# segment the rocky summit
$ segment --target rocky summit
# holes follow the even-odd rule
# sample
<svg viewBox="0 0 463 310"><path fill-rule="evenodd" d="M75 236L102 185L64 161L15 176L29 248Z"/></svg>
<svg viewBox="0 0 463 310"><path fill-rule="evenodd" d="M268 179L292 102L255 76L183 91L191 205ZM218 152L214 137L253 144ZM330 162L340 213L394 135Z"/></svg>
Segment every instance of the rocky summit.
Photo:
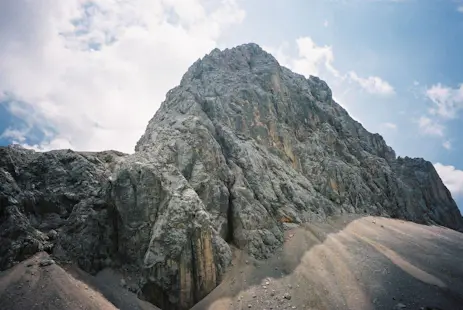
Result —
<svg viewBox="0 0 463 310"><path fill-rule="evenodd" d="M230 49L213 51L192 65L177 86L168 92L165 100L150 122L131 155L110 151L94 153L63 150L36 152L13 145L0 148L0 270L5 270L41 251L49 252L58 263L72 262L93 275L107 266L122 271L130 281L130 290L162 309L189 309L219 285L232 260L232 246L258 260L268 258L283 244L285 231L306 223L324 222L330 216L349 214L370 215L401 219L423 224L439 225L463 231L463 219L450 193L439 177L432 164L422 159L398 157L379 134L370 133L333 100L332 92L325 82L314 76L307 78L279 65L276 59L255 44L246 44Z"/></svg>

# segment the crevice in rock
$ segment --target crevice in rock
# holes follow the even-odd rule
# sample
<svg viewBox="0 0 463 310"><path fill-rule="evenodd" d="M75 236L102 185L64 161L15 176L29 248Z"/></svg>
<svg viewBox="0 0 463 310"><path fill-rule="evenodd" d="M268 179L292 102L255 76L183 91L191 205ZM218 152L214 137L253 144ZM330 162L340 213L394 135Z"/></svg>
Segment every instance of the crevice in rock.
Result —
<svg viewBox="0 0 463 310"><path fill-rule="evenodd" d="M199 289L197 285L198 281L198 271L196 267L197 261L195 247L194 239L195 235L193 230L193 232L191 235L190 243L191 257L192 275L193 281L192 285L193 301L195 305L198 301L199 303L199 299L198 292L199 294Z"/></svg>
<svg viewBox="0 0 463 310"><path fill-rule="evenodd" d="M117 257L119 253L119 228L121 221L120 215L117 211L116 207L112 204L110 204L108 208L109 217L112 225L112 233L111 240L112 250L113 254Z"/></svg>
<svg viewBox="0 0 463 310"><path fill-rule="evenodd" d="M234 210L233 201L235 198L232 192L232 189L234 185L234 180L232 184L232 182L227 183L228 193L228 198L227 219L227 233L225 241L230 244L234 244Z"/></svg>
<svg viewBox="0 0 463 310"><path fill-rule="evenodd" d="M229 179L224 181L226 188L227 186L228 194L227 221L227 229L225 241L229 244L235 245L234 234L234 204L233 202L235 198L233 194L233 188L235 184L236 180L234 175L232 174ZM217 126L215 126L215 139L219 145L223 156L227 165L230 170L229 155L228 149L225 140Z"/></svg>
<svg viewBox="0 0 463 310"><path fill-rule="evenodd" d="M172 309L172 310L176 309L175 305L174 305L169 301L169 297L161 287L152 282L149 282L143 286L141 290L142 296L147 301L160 308L161 309Z"/></svg>

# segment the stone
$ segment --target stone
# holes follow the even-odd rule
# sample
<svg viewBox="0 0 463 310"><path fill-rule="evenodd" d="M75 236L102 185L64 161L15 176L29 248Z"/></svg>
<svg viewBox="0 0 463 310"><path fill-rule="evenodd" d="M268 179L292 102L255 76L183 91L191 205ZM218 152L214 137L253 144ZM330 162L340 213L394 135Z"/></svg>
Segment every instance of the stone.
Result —
<svg viewBox="0 0 463 310"><path fill-rule="evenodd" d="M47 236L50 237L48 238L53 240L56 239L58 236L58 232L55 230L54 229L50 230L47 234Z"/></svg>
<svg viewBox="0 0 463 310"><path fill-rule="evenodd" d="M136 282L139 296L161 308L176 310L189 309L218 285L231 262L231 244L246 252L253 261L269 257L284 241L284 232L305 222L322 221L329 216L347 213L392 217L424 224L441 225L462 232L463 220L454 200L430 162L418 158L398 157L379 134L371 134L335 101L327 84L315 76L303 77L280 65L275 58L255 44L251 43L220 51L216 49L192 65L175 88L169 91L130 155L115 151L93 152L77 152L70 150L36 152L14 145L0 148L0 270L4 270L40 251L52 252L56 260L77 263L85 272L96 273L111 264L112 268L123 270Z"/></svg>
<svg viewBox="0 0 463 310"><path fill-rule="evenodd" d="M39 264L40 267L45 267L56 263L55 262L53 259L44 259L40 261Z"/></svg>

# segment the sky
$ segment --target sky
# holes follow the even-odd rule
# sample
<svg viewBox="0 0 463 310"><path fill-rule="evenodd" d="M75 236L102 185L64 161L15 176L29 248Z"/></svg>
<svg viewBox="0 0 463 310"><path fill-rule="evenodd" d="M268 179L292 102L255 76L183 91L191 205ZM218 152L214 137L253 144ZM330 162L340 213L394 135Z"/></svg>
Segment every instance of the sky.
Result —
<svg viewBox="0 0 463 310"><path fill-rule="evenodd" d="M0 146L15 143L42 151L60 148L91 151L111 149L132 153L136 142L165 97L168 90L178 85L182 76L193 62L217 47L223 49L250 42L256 43L275 56L281 64L305 76L314 75L324 79L332 89L335 100L370 131L380 133L399 156L423 157L431 162L463 211L463 202L463 129L463 0L157 0L39 0L1 0L0 5Z"/></svg>

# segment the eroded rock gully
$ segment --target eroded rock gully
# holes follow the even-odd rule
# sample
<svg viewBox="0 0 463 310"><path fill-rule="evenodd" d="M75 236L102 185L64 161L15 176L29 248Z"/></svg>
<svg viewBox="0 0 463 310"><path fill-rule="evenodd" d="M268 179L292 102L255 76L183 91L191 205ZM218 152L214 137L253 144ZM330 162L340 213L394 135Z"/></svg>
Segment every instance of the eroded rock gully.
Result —
<svg viewBox="0 0 463 310"><path fill-rule="evenodd" d="M267 257L282 244L284 229L304 222L321 221L331 214L354 213L400 218L420 223L436 224L459 230L463 228L462 218L453 199L431 164L421 159L398 158L380 135L369 133L332 99L331 91L325 82L313 76L306 78L280 66L275 58L255 44L245 44L232 49L213 51L192 65L178 86L168 92L165 100L150 122L131 155L110 151L95 153L62 150L40 153L14 146L0 148L0 269L6 269L39 251L47 250L59 260L77 262L82 269L93 273L106 267L119 268L136 280L136 292L163 309L188 309L217 286L231 261L230 243L258 259Z"/></svg>

